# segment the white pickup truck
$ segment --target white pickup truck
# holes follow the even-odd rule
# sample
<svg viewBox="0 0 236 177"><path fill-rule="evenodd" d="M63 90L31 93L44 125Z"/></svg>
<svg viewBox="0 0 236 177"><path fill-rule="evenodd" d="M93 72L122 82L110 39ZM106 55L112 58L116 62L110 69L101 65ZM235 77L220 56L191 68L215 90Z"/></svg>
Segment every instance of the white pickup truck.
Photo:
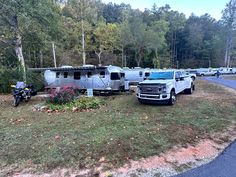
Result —
<svg viewBox="0 0 236 177"><path fill-rule="evenodd" d="M161 70L153 72L152 72L148 78L144 81L139 83L137 87L136 95L140 103L165 103L170 105L174 105L176 103L176 99L177 99L176 95L182 92L189 93L187 94L192 94L195 88L194 83L191 77L186 75L183 75L181 71L179 70Z"/></svg>

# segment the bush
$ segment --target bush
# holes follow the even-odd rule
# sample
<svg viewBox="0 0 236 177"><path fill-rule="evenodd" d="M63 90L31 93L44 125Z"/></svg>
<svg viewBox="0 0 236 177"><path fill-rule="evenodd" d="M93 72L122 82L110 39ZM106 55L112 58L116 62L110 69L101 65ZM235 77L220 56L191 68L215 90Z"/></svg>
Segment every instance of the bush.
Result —
<svg viewBox="0 0 236 177"><path fill-rule="evenodd" d="M66 86L62 87L58 92L57 90L53 91L52 92L50 96L47 101L50 103L57 104L64 104L68 103L72 101L79 95L78 90L78 89L71 86Z"/></svg>
<svg viewBox="0 0 236 177"><path fill-rule="evenodd" d="M100 99L94 97L90 98L86 97L81 97L77 99L75 99L71 102L66 104L58 104L48 103L47 107L51 110L54 111L59 110L57 111L62 111L66 110L73 111L73 109L80 110L92 109L96 109L100 108L100 106L104 104L104 103L105 102Z"/></svg>
<svg viewBox="0 0 236 177"><path fill-rule="evenodd" d="M37 73L28 71L27 74L27 84L31 84L34 85L35 89L38 91L43 91L44 89L44 80L43 73Z"/></svg>
<svg viewBox="0 0 236 177"><path fill-rule="evenodd" d="M23 74L21 73L23 73L21 69L16 67L17 68L10 68L12 69L8 68L0 67L0 93L10 93L11 89L13 88L9 87L11 86L9 85L16 84L17 81L22 81L23 79Z"/></svg>
<svg viewBox="0 0 236 177"><path fill-rule="evenodd" d="M0 67L0 93L10 93L12 88L11 89L10 85L15 85L17 81L23 81L23 70L19 67L12 68ZM35 87L37 91L39 91L43 89L44 87L43 77L41 73L37 73L27 72L27 84L33 84Z"/></svg>
<svg viewBox="0 0 236 177"><path fill-rule="evenodd" d="M69 108L71 108L75 107L79 109L79 110L88 109L96 109L100 107L101 104L102 106L103 102L101 100L93 97L91 98L86 97L82 97L78 100L74 100L69 106Z"/></svg>

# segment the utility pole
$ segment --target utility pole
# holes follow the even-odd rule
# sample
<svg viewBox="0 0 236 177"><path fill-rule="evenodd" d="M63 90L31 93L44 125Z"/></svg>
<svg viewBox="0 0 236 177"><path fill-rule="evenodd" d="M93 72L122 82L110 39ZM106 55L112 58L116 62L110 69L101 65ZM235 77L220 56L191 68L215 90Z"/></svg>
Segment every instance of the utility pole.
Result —
<svg viewBox="0 0 236 177"><path fill-rule="evenodd" d="M122 67L124 67L124 53L123 44L122 47Z"/></svg>
<svg viewBox="0 0 236 177"><path fill-rule="evenodd" d="M177 69L179 69L179 61L177 59Z"/></svg>
<svg viewBox="0 0 236 177"><path fill-rule="evenodd" d="M211 60L209 58L209 68L211 68Z"/></svg>
<svg viewBox="0 0 236 177"><path fill-rule="evenodd" d="M52 43L52 47L53 53L54 65L55 69L57 67L56 56L55 49L55 45L53 41Z"/></svg>
<svg viewBox="0 0 236 177"><path fill-rule="evenodd" d="M125 65L126 68L127 66L127 60L126 55L124 55Z"/></svg>

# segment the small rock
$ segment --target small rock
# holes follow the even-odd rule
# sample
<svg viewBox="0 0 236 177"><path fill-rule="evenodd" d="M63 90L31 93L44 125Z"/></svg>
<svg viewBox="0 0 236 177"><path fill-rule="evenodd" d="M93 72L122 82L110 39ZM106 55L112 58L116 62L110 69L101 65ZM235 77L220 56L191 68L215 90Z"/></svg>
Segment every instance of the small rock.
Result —
<svg viewBox="0 0 236 177"><path fill-rule="evenodd" d="M62 138L58 135L57 134L54 138L57 140L60 140Z"/></svg>
<svg viewBox="0 0 236 177"><path fill-rule="evenodd" d="M72 112L77 112L78 110L78 108L77 107L73 107L72 110Z"/></svg>
<svg viewBox="0 0 236 177"><path fill-rule="evenodd" d="M101 157L103 158L100 158L99 163L101 163L105 161L105 157Z"/></svg>
<svg viewBox="0 0 236 177"><path fill-rule="evenodd" d="M52 110L48 109L47 112L48 113L52 113Z"/></svg>

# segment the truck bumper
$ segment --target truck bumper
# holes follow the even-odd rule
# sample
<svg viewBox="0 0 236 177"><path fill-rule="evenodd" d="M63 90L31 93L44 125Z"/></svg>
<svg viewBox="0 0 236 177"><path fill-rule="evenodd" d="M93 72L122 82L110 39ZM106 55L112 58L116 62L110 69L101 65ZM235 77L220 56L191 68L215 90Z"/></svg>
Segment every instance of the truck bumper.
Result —
<svg viewBox="0 0 236 177"><path fill-rule="evenodd" d="M136 95L139 101L142 102L152 103L156 103L160 102L160 103L164 102L162 103L168 102L170 98L170 94L161 94L155 95L143 94L137 93Z"/></svg>

